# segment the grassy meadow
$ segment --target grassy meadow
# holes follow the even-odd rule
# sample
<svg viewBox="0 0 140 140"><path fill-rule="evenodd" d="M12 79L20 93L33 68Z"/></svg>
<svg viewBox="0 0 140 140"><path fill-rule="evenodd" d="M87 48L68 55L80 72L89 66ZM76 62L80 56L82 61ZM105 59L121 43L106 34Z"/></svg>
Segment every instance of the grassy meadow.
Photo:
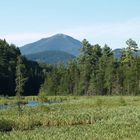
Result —
<svg viewBox="0 0 140 140"><path fill-rule="evenodd" d="M51 97L51 96L45 98L47 102L62 102L58 104L40 105L35 107L31 107L23 106L21 114L19 117L18 108L0 109L0 140L33 140L121 140L119 139L128 140L139 140L140 136L140 97L128 96L87 96L83 97L73 96L63 96ZM16 99L13 97L9 97L5 98L0 96L0 104L5 103L5 104L9 103L12 104L16 102ZM29 100L36 100L34 101L41 100L37 97L24 97L22 101L26 102Z"/></svg>

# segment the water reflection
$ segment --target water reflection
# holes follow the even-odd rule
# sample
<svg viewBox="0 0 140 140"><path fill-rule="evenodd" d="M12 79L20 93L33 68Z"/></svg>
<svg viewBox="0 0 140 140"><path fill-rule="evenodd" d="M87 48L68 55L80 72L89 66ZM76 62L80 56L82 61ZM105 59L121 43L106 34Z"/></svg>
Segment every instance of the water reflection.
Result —
<svg viewBox="0 0 140 140"><path fill-rule="evenodd" d="M44 105L55 104L59 104L63 102L44 102L32 101L28 101L27 103L22 106L35 107L40 105ZM16 103L15 105L5 104L0 104L0 109L5 109L9 108L16 107Z"/></svg>

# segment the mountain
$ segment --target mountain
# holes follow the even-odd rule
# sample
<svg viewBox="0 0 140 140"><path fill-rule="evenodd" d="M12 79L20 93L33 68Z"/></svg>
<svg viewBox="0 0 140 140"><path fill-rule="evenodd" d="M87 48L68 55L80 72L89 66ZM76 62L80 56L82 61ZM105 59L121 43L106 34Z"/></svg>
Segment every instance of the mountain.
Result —
<svg viewBox="0 0 140 140"><path fill-rule="evenodd" d="M113 50L114 58L119 59L121 58L122 53L122 49L118 48L119 49L115 49ZM133 52L133 56L140 56L140 50L136 51L138 52Z"/></svg>
<svg viewBox="0 0 140 140"><path fill-rule="evenodd" d="M56 34L56 35L46 38L44 38L38 41L25 45L22 47L20 47L21 53L25 55L30 54L46 51L61 51L69 53L76 56L78 55L80 51L79 51L82 46L81 42L67 35L61 34Z"/></svg>
<svg viewBox="0 0 140 140"><path fill-rule="evenodd" d="M113 50L114 58L119 59L120 59L120 58L122 54L122 49L118 48Z"/></svg>
<svg viewBox="0 0 140 140"><path fill-rule="evenodd" d="M26 59L27 58L30 60L42 62L45 62L51 64L55 64L59 62L63 62L65 63L69 61L70 60L75 58L75 56L70 54L66 52L60 51L43 51L45 52L41 52L32 54L26 55Z"/></svg>

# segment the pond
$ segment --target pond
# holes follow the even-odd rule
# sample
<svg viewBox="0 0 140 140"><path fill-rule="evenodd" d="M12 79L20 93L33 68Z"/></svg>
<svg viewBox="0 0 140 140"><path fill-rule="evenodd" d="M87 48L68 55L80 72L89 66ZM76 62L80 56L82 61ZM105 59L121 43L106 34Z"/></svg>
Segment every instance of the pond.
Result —
<svg viewBox="0 0 140 140"><path fill-rule="evenodd" d="M44 105L55 104L60 104L63 102L46 102L32 101L28 101L27 103L22 106L35 107L40 105ZM11 105L7 104L0 104L0 109L4 109L16 107L16 105L15 104Z"/></svg>

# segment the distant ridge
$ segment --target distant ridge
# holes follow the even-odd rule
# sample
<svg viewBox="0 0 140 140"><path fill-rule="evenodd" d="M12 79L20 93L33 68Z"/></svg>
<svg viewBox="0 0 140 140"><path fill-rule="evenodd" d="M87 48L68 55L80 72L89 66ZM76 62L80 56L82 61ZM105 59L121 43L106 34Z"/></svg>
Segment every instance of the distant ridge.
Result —
<svg viewBox="0 0 140 140"><path fill-rule="evenodd" d="M120 48L115 49L113 50L114 58L119 59L121 58L122 53L122 49Z"/></svg>
<svg viewBox="0 0 140 140"><path fill-rule="evenodd" d="M20 46L21 53L25 55L30 54L46 51L63 51L76 56L79 54L80 50L80 49L82 46L81 42L78 40L74 39L74 38L64 34L56 34L56 35L46 38L41 39L35 42L25 45L21 47Z"/></svg>
<svg viewBox="0 0 140 140"><path fill-rule="evenodd" d="M114 58L119 59L121 58L122 53L123 49L118 48L113 50ZM139 56L140 54L140 50L136 51L138 52L133 52L133 56L137 56L135 55Z"/></svg>
<svg viewBox="0 0 140 140"><path fill-rule="evenodd" d="M26 55L26 57L30 60L41 62L44 62L50 64L55 64L61 62L66 63L70 60L74 59L75 57L75 56L70 54L66 52L60 51L43 51L45 52L41 52L33 54Z"/></svg>

